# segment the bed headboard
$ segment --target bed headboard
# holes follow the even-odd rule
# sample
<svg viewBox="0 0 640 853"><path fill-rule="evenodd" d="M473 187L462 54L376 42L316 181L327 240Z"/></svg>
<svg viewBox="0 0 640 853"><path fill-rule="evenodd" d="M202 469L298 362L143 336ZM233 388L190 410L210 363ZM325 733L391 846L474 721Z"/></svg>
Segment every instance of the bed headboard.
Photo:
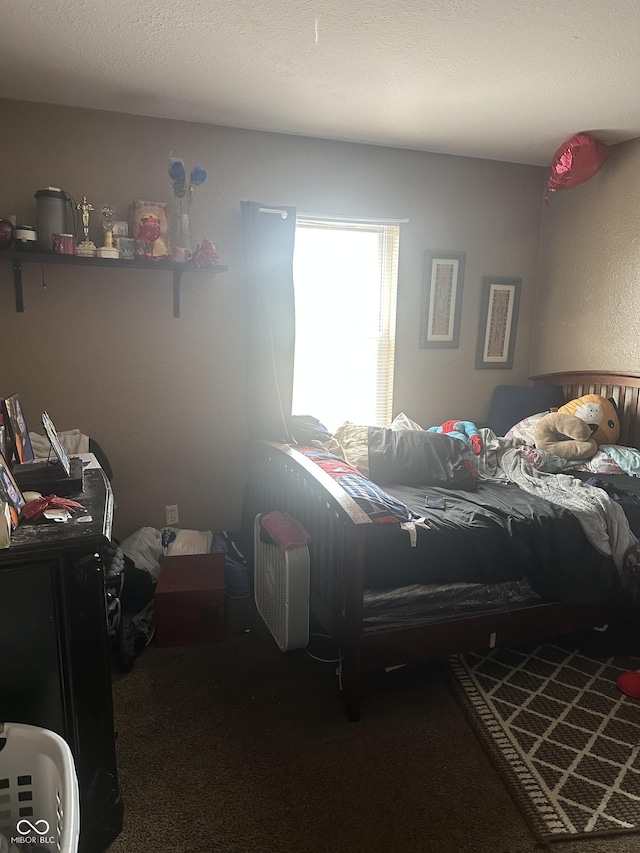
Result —
<svg viewBox="0 0 640 853"><path fill-rule="evenodd" d="M561 385L567 401L588 394L596 394L606 397L613 397L618 408L621 424L621 433L618 444L640 448L640 376L602 371L584 371L580 372L562 372L537 375L529 378L536 385Z"/></svg>

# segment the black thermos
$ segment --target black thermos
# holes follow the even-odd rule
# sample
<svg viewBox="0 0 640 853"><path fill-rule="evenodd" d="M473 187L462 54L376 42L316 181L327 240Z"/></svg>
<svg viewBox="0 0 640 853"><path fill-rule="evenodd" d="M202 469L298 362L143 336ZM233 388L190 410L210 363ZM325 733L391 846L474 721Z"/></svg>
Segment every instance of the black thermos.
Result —
<svg viewBox="0 0 640 853"><path fill-rule="evenodd" d="M50 187L38 190L34 193L37 203L37 245L39 251L54 252L53 238L54 234L62 234L70 232L66 225L67 219L66 214L69 197L65 191L55 187Z"/></svg>

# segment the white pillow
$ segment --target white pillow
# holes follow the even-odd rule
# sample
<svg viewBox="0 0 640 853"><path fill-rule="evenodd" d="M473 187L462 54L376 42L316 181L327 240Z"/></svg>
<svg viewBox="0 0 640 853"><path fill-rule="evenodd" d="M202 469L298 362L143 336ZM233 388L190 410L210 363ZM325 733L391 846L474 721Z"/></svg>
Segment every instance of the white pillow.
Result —
<svg viewBox="0 0 640 853"><path fill-rule="evenodd" d="M523 440L528 446L534 446L534 432L538 422L550 412L545 411L544 412L529 416L523 419L508 430L504 437L507 438L515 438Z"/></svg>
<svg viewBox="0 0 640 853"><path fill-rule="evenodd" d="M413 430L422 430L422 427L403 413L399 413L394 419L390 428L397 431L406 429Z"/></svg>

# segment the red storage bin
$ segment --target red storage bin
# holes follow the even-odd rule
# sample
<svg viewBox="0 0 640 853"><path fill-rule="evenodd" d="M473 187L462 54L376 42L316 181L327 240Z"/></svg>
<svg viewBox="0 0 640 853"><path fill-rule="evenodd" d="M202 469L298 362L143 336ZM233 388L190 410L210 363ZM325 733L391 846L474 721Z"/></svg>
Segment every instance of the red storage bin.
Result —
<svg viewBox="0 0 640 853"><path fill-rule="evenodd" d="M162 561L160 574L155 592L156 642L160 646L203 644L218 640L226 636L226 614L224 564L224 554L204 554L165 557Z"/></svg>

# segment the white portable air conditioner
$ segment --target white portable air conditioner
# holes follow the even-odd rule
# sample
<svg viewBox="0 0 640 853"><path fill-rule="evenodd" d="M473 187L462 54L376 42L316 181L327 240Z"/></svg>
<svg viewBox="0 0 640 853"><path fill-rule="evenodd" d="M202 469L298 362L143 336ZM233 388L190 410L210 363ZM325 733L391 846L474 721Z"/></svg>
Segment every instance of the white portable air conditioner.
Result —
<svg viewBox="0 0 640 853"><path fill-rule="evenodd" d="M282 651L305 648L309 639L309 552L307 546L288 548L282 556L278 545L261 541L260 532L260 514L254 519L254 596L257 610Z"/></svg>

